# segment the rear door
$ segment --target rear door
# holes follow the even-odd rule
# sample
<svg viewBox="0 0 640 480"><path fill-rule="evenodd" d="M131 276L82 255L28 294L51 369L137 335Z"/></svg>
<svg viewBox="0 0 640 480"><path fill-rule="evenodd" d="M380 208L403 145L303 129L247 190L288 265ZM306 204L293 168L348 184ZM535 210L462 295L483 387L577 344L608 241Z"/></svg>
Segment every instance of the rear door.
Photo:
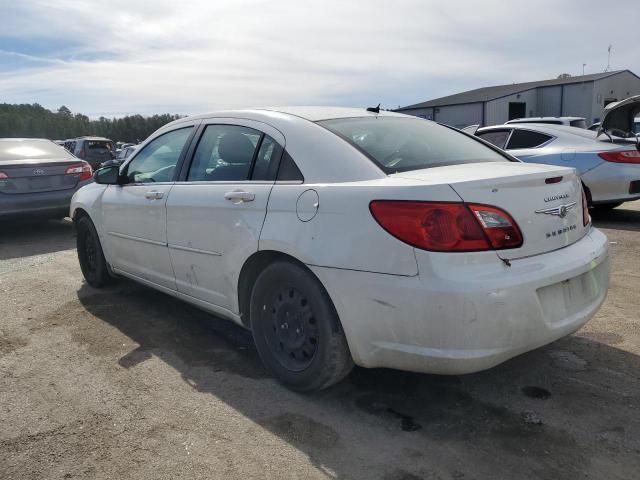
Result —
<svg viewBox="0 0 640 480"><path fill-rule="evenodd" d="M161 286L175 290L175 281L167 247L166 226L166 204L169 193L179 170L194 129L193 125L176 129L162 134L151 141L125 166L122 172L126 182L122 185L110 185L102 196L103 223L108 251L114 268Z"/></svg>
<svg viewBox="0 0 640 480"><path fill-rule="evenodd" d="M259 238L266 213L267 204L283 149L285 139L278 131L262 123L247 120L221 119L216 123L207 124L199 140L191 162L171 191L167 203L167 234L169 250L175 271L177 288L182 293L229 310L235 309L233 300L239 271L246 259L258 249Z"/></svg>

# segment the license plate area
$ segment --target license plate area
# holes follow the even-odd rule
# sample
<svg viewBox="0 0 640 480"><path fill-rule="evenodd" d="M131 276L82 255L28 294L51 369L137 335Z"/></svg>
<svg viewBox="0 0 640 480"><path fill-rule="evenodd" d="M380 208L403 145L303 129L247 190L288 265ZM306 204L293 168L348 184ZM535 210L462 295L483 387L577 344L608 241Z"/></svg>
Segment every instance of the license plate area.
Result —
<svg viewBox="0 0 640 480"><path fill-rule="evenodd" d="M542 307L546 321L553 326L560 326L564 323L571 323L574 317L593 304L604 294L605 282L603 276L606 272L607 262L606 260L591 270L575 277L537 289L538 298Z"/></svg>

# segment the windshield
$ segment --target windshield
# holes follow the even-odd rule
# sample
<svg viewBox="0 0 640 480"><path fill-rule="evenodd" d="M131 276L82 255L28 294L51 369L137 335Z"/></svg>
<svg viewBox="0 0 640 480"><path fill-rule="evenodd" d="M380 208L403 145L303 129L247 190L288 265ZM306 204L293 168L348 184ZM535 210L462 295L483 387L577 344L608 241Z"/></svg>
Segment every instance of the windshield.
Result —
<svg viewBox="0 0 640 480"><path fill-rule="evenodd" d="M326 120L318 123L352 144L371 159L386 173L391 173L449 165L486 162L503 162L509 159L488 147L481 142L455 130L427 120L391 117L360 117L353 118Z"/></svg>
<svg viewBox="0 0 640 480"><path fill-rule="evenodd" d="M73 158L67 150L49 140L39 139L16 139L6 140L0 140L0 161L13 160L47 158Z"/></svg>

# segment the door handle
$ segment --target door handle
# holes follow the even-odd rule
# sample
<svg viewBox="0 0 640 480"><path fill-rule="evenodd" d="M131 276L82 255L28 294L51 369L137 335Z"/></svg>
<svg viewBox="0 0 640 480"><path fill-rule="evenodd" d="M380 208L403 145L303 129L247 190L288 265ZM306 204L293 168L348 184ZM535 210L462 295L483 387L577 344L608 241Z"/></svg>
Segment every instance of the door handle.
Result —
<svg viewBox="0 0 640 480"><path fill-rule="evenodd" d="M233 203L236 204L253 201L255 198L255 193L239 190L228 192L225 193L225 199L229 200Z"/></svg>
<svg viewBox="0 0 640 480"><path fill-rule="evenodd" d="M163 198L164 194L164 192L156 191L149 191L145 193L145 198L150 200L161 199Z"/></svg>

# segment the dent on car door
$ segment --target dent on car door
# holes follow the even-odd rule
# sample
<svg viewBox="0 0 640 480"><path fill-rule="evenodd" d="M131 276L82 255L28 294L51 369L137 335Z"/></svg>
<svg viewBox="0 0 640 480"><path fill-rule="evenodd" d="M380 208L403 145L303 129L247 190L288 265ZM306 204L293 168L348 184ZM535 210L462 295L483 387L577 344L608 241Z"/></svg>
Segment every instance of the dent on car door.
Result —
<svg viewBox="0 0 640 480"><path fill-rule="evenodd" d="M167 235L169 251L175 272L178 291L226 310L237 312L235 294L239 272L246 258L258 250L258 241L266 213L268 198L274 183L277 167L283 150L284 138L278 131L256 122L227 120L224 124L208 124L201 135L187 171L183 172L183 178L173 187L167 202Z"/></svg>
<svg viewBox="0 0 640 480"><path fill-rule="evenodd" d="M168 252L166 234L166 203L169 192L173 184L184 150L193 131L193 125L165 133L150 141L123 169L123 184L109 186L102 197L102 208L105 236L111 264L114 269L167 288L175 289L175 279Z"/></svg>

